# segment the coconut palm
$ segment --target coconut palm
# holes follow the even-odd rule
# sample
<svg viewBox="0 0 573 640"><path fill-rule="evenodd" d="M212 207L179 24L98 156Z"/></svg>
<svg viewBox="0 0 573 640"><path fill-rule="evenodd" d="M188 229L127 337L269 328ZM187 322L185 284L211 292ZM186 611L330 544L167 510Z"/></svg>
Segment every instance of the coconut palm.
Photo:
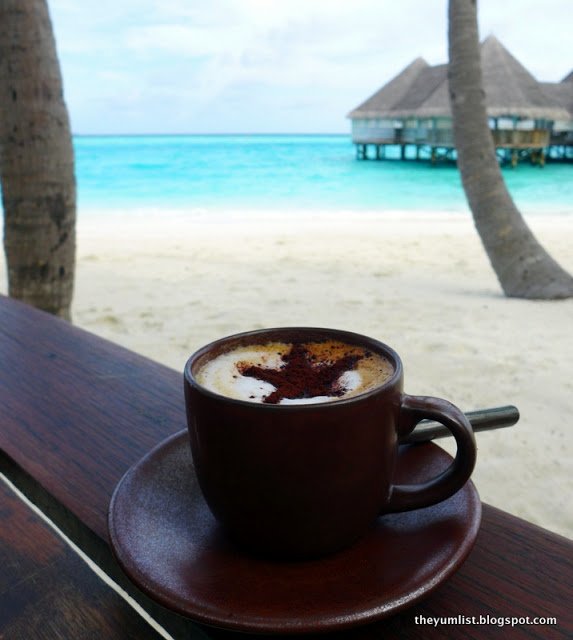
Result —
<svg viewBox="0 0 573 640"><path fill-rule="evenodd" d="M546 251L535 238L513 201L507 189L498 164L486 114L486 98L483 88L477 22L476 0L449 0L449 63L448 80L458 165L464 188L477 230L503 290L507 296L534 299L555 299L573 297L573 279Z"/></svg>
<svg viewBox="0 0 573 640"><path fill-rule="evenodd" d="M0 6L0 172L4 213L4 244L8 269L9 294L53 314L69 319L74 280L76 199L73 151L68 113L64 102L61 76L54 37L46 0L2 0Z"/></svg>

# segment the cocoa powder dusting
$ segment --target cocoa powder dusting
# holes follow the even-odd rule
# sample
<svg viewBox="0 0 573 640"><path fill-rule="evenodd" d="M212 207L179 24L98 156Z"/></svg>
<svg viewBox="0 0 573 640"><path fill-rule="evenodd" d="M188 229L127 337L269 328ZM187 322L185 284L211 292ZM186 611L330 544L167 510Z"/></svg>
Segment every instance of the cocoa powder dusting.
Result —
<svg viewBox="0 0 573 640"><path fill-rule="evenodd" d="M263 399L263 403L277 404L284 398L293 399L310 398L320 396L341 396L346 391L336 383L343 373L354 369L358 361L365 356L358 354L349 354L330 360L317 363L313 363L314 356L309 354L304 344L294 344L289 352L280 356L284 363L279 369L272 369L251 365L239 366L240 373L244 376L250 377L267 382L273 385L276 390Z"/></svg>

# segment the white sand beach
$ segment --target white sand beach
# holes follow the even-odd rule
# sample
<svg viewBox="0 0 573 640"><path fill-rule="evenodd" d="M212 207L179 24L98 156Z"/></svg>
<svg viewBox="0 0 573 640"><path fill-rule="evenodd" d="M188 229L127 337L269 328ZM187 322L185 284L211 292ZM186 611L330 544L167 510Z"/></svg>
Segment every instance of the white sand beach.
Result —
<svg viewBox="0 0 573 640"><path fill-rule="evenodd" d="M573 440L571 422L573 411L573 300L548 302L507 299L502 294L469 215L444 213L276 212L212 214L191 213L152 216L104 212L83 217L79 212L77 280L73 314L75 324L181 371L189 354L210 340L244 330L283 325L309 325L341 328L369 335L393 346L401 355L405 366L405 390L410 394L435 395L449 399L465 411L514 403L521 412L521 421L513 428L478 434L478 462L473 479L484 501L573 539L572 480ZM573 215L539 216L527 218L540 240L569 271L573 271Z"/></svg>

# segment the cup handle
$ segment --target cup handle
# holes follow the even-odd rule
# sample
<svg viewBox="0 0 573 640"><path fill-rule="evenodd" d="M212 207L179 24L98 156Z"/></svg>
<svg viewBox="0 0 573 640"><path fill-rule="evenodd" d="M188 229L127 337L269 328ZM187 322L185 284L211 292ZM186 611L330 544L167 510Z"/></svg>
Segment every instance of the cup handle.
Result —
<svg viewBox="0 0 573 640"><path fill-rule="evenodd" d="M455 458L448 468L434 478L421 484L405 485L392 485L390 499L383 512L396 512L416 509L433 505L446 499L458 491L468 480L474 468L476 459L476 445L473 430L466 416L455 406L446 400L423 396L402 395L398 432L399 439L409 434L422 419L432 419L446 426L454 436L457 444L457 450Z"/></svg>

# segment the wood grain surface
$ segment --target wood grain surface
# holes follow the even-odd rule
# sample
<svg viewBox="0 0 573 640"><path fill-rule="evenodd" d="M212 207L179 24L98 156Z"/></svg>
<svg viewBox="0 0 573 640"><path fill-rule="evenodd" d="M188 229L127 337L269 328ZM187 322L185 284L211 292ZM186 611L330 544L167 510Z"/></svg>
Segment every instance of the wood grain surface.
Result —
<svg viewBox="0 0 573 640"><path fill-rule="evenodd" d="M158 640L161 636L148 625L119 595L103 582L55 532L5 484L0 481L0 635L3 640L61 640L67 638L81 640L95 638L109 639Z"/></svg>
<svg viewBox="0 0 573 640"><path fill-rule="evenodd" d="M0 296L0 467L23 491L29 493L74 540L121 582L121 574L107 546L107 510L114 487L127 469L158 442L185 427L182 374L172 370L18 302ZM419 605L385 621L338 635L348 638L568 638L573 636L573 621L570 604L573 599L573 542L484 504L482 526L475 547L460 571ZM232 637L229 632L200 628L159 607L161 621L177 639L203 635ZM557 617L557 625L505 624L505 618ZM433 617L465 616L463 623L435 626L420 623L418 616ZM481 625L469 622L470 616L495 618L496 623ZM124 584L147 609L154 607L124 580Z"/></svg>

